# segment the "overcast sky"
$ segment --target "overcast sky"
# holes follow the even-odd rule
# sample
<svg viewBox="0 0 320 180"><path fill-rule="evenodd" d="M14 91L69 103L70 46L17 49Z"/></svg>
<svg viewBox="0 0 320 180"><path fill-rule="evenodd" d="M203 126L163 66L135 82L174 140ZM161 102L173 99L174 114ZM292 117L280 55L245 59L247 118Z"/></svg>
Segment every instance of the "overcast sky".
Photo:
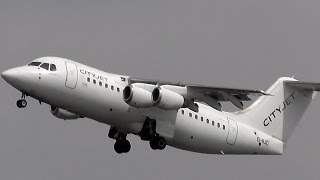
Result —
<svg viewBox="0 0 320 180"><path fill-rule="evenodd" d="M187 82L213 86L222 86L264 90L280 76L292 76L305 81L320 81L320 1L314 0L241 0L199 0L195 1L185 0L68 0L0 0L0 71L25 64L33 59L43 56L58 56L71 59L110 72L145 78ZM87 119L66 122L51 116L48 105L40 106L38 102L28 98L28 108L21 110L17 109L15 104L21 94L1 79L0 138L0 179L60 180L73 179L81 180L92 179L133 180L150 179L155 180L232 179L241 180L256 179L263 180L278 179L287 180L297 179L320 180L320 155L320 130L320 96L311 106L289 141L284 156L229 156L197 154L168 147L163 151L152 151L147 142L140 141L138 137L129 136L132 146L130 153L119 155L113 151L114 140L107 138L109 126Z"/></svg>

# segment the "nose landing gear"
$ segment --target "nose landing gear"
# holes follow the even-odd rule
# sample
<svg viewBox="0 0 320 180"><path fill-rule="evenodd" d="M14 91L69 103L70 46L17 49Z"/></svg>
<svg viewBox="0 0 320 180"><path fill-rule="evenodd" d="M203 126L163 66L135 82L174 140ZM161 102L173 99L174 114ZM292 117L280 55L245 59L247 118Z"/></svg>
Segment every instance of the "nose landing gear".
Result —
<svg viewBox="0 0 320 180"><path fill-rule="evenodd" d="M22 97L20 100L18 100L16 104L18 108L25 108L27 105L27 101L25 100L26 94L24 93L23 92Z"/></svg>

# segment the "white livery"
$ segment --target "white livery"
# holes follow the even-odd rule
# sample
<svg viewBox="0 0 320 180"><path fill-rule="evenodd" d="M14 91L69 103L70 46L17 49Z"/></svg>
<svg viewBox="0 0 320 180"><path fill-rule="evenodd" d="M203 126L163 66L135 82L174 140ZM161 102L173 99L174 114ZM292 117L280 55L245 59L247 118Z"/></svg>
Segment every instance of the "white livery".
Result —
<svg viewBox="0 0 320 180"><path fill-rule="evenodd" d="M122 75L107 73L70 60L56 57L43 57L33 61L27 65L7 70L1 74L4 80L17 89L22 92L22 98L17 101L17 106L22 109L28 105L25 97L29 96L51 105L51 113L56 117L67 120L82 118L89 118L110 125L109 137L116 140L114 148L117 153L128 153L131 147L130 143L126 138L128 134L133 134L141 137L141 139L149 142L151 148L155 150L163 150L167 145L189 151L212 154L258 154L279 155L283 153L284 144L288 139L307 108L320 88L320 83L301 82L291 78L285 77L279 78L267 91L226 88L213 87L140 79ZM220 102L229 101L241 110L236 112L223 112ZM250 101L249 96L259 96L256 101L245 109L242 101Z"/></svg>

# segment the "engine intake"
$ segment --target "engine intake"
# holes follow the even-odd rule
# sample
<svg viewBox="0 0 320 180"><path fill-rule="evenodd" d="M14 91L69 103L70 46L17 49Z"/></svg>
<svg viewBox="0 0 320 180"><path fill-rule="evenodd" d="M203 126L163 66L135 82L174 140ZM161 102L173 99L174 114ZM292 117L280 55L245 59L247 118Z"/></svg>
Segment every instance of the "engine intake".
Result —
<svg viewBox="0 0 320 180"><path fill-rule="evenodd" d="M73 113L63 109L58 108L51 106L50 111L55 117L66 120L71 120L81 118L81 116L77 114Z"/></svg>
<svg viewBox="0 0 320 180"><path fill-rule="evenodd" d="M152 97L153 105L166 110L175 110L185 107L185 100L183 96L178 93L175 92L161 87L156 87L152 92Z"/></svg>
<svg viewBox="0 0 320 180"><path fill-rule="evenodd" d="M152 100L151 97L151 92L147 90L140 87L136 86L133 84L125 87L123 91L123 100L128 104L131 106L139 108L144 108L153 106Z"/></svg>

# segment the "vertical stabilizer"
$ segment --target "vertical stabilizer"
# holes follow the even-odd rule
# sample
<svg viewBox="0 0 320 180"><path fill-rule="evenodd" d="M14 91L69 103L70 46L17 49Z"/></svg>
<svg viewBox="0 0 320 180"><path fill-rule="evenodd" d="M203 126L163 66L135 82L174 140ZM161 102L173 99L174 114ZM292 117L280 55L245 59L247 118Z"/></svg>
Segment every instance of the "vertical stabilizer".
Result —
<svg viewBox="0 0 320 180"><path fill-rule="evenodd" d="M240 121L253 127L265 133L275 137L284 142L287 141L288 138L297 125L299 121L311 102L314 96L314 90L318 90L317 87L320 84L310 83L301 83L295 79L286 77L282 77L277 80L266 92L270 95L260 97L250 106L246 109L235 113L239 120Z"/></svg>

